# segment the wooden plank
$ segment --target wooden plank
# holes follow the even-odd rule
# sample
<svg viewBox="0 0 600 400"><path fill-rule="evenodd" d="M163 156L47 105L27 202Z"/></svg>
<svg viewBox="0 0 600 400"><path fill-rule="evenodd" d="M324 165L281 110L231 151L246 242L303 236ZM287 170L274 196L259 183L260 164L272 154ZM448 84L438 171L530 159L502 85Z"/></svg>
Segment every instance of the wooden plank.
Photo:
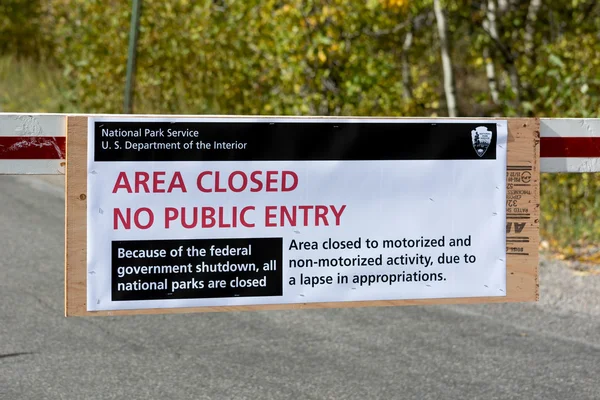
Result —
<svg viewBox="0 0 600 400"><path fill-rule="evenodd" d="M508 119L508 141L507 198L515 199L515 203L507 207L507 252L507 292L505 297L480 297L437 299L313 303L269 305L169 308L88 312L86 305L86 207L87 185L87 117L68 117L67 156L66 231L65 316L102 316L125 315L237 311L324 308L339 308L416 305L492 303L537 301L539 297L538 283L539 205L539 163L540 119Z"/></svg>
<svg viewBox="0 0 600 400"><path fill-rule="evenodd" d="M86 225L87 217L86 213L87 185L87 117L68 117L67 122L67 144L66 149L68 162L66 168L65 211L65 315L84 315L86 308L86 269L87 229Z"/></svg>
<svg viewBox="0 0 600 400"><path fill-rule="evenodd" d="M538 267L539 257L539 195L540 173L539 169L540 143L540 119L509 119L508 128L507 193L507 279L508 295L516 301L537 301L539 297ZM512 205L508 200L512 200L516 202Z"/></svg>

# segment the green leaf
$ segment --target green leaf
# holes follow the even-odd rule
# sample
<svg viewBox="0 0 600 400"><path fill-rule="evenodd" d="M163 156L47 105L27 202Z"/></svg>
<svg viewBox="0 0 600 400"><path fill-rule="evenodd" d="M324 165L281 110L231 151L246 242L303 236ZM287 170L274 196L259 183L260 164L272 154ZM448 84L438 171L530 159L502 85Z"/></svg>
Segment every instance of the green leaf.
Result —
<svg viewBox="0 0 600 400"><path fill-rule="evenodd" d="M559 56L558 56L554 54L550 54L548 58L549 62L554 65L559 67L560 68L564 68L565 66L565 65Z"/></svg>

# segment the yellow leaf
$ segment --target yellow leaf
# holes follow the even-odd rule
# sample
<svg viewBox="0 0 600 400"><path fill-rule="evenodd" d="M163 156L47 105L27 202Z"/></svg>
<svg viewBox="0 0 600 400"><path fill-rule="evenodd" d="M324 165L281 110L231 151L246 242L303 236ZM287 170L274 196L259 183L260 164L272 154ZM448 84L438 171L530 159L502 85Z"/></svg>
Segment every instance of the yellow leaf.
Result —
<svg viewBox="0 0 600 400"><path fill-rule="evenodd" d="M576 276L587 276L600 275L600 271L598 270L578 270L573 272L573 274Z"/></svg>
<svg viewBox="0 0 600 400"><path fill-rule="evenodd" d="M383 4L385 7L399 9L399 8L403 8L408 5L408 0L383 0Z"/></svg>
<svg viewBox="0 0 600 400"><path fill-rule="evenodd" d="M319 60L323 63L327 60L327 56L325 54L322 50L319 50L318 55Z"/></svg>

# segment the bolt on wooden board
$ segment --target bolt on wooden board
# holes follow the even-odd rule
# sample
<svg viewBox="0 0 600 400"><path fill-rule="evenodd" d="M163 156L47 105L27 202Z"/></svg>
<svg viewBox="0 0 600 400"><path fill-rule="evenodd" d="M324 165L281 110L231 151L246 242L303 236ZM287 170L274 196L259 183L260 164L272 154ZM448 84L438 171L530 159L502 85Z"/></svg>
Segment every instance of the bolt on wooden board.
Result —
<svg viewBox="0 0 600 400"><path fill-rule="evenodd" d="M107 191L125 193L122 198L126 204L130 196L167 196L183 187L189 194L192 190L208 199L217 195L222 200L246 196L250 199L268 192L267 195L291 196L295 190L307 190L308 181L319 180L306 172L310 166L294 169L294 164L311 163L315 156L321 171L330 168L331 165L348 165L348 174L340 174L329 184L314 187L326 193L332 185L359 191L362 188L384 187L358 178L374 176L372 171L397 169L396 166L429 158L429 153L442 159L455 157L448 152L457 146L449 142L446 146L441 143L453 134L452 124L442 119L386 119L352 118L351 120L325 118L325 117L294 118L294 123L315 123L313 141L328 137L330 154L320 146L320 152L315 151L319 146L305 149L307 130L298 130L285 117L170 117L166 116L129 117L112 121L76 116L67 118L67 168L66 168L66 262L65 263L65 316L107 316L107 315L157 314L158 313L220 312L220 311L300 309L300 308L341 308L342 307L402 306L403 305L525 302L538 300L539 119L477 119L474 127L497 123L507 128L505 209L505 292L493 295L443 296L440 293L464 293L453 288L467 284L458 280L428 299L427 291L443 282L419 282L419 294L413 298L376 297L359 301L314 301L331 298L321 294L334 287L337 279L341 298L353 291L374 289L369 294L381 289L392 291L392 286L413 289L417 286L406 284L412 280L439 279L427 272L435 270L437 262L470 263L466 253L455 260L445 247L428 254L427 249L406 248L408 243L416 247L435 245L436 240L416 232L414 240L386 240L388 247L400 246L382 255L382 251L368 250L375 241L380 247L384 241L346 233L355 228L344 229L344 221L359 213L353 212L352 199L346 201L343 196L331 197L340 201L316 202L314 205L261 204L226 208L228 200L186 208L168 204L161 215L150 207L114 209L98 207L87 181L110 182ZM88 269L88 229L98 222L88 221L89 212L94 207L96 213L108 219L115 229L139 229L141 232L151 226L150 216L163 226L187 233L185 237L172 237L180 240L174 243L163 241L162 248L155 244L142 244L151 241L140 240L139 249L126 241L113 240L112 266L109 258L96 269ZM281 243L275 236L264 240L225 233L237 228L248 228L262 222L265 229L287 229L293 240L284 240L283 252L304 251L322 254L336 250L345 257L327 259L327 268L316 264L324 259L301 257L282 263ZM412 153L385 144L384 138L379 146L360 141L367 137L364 130L373 127L368 137L371 142L389 135L393 126L383 125L362 125L363 132L353 127L367 122L415 122L414 130L420 132L419 138L407 139L416 150ZM127 166L130 171L111 175L112 170L88 170L91 125L106 123L106 141L96 140L95 159ZM225 262L219 262L219 271L243 268L243 250L251 248L262 255L258 274L209 275L217 263L211 257L223 257L223 252L229 252ZM468 165L485 165L478 160L491 154L485 145L486 129L468 131L469 149L459 149L476 161L464 161ZM99 274L108 283L106 297L123 301L127 309L99 309L104 298L92 296L99 304L89 304L88 289L95 278L97 283ZM159 267L151 262L136 262L135 257L166 257L166 252L192 252L179 266L175 261L167 265L172 276L160 275ZM301 280L294 285L306 287L297 293L317 293L312 301L297 300L277 303L282 291L290 291L288 274L280 270L294 270L294 276ZM177 153L189 171L189 165L214 166L194 175L162 167L161 159L168 163L173 153L164 152L179 146L181 151ZM177 301L175 304L188 304L193 293L208 293L209 283L214 293L237 299L231 305L208 298L204 306L162 306ZM355 284L339 275L346 268L377 268L381 258L387 259L393 274L354 274ZM248 144L234 131L245 124L260 123L263 130L273 133L266 142L259 133L254 136L247 132ZM418 182L413 186L415 199L442 210L442 189L431 186L432 195L426 198L417 197ZM474 182L446 194L445 200L458 199L470 204L463 193L476 193L477 186L484 183ZM327 235L306 239L307 232L338 227L340 241ZM298 142L278 141L277 127L284 126L291 138L297 130ZM284 165L279 171L274 168L214 167L239 162L239 165ZM140 153L149 151L155 161L137 169ZM154 271L162 278L150 283L143 279ZM469 245L479 237L464 236L460 245ZM284 287L271 287L264 282L283 281ZM453 119L451 123L474 123L472 119ZM373 205L378 200L365 195L365 203ZM212 276L216 278L200 283L199 276ZM247 293L247 303L241 304L239 294ZM363 157L366 152L374 160L365 164ZM498 223L489 235L498 238ZM485 294L492 290L488 287L472 292ZM205 229L197 238L191 229ZM446 247L452 235L442 235ZM403 182L411 182L410 175L401 175ZM160 297L143 297L151 291ZM136 308L135 304L146 301L145 307ZM445 277L454 277L451 266ZM491 205L481 204L482 210L491 209ZM206 260L187 265L187 260ZM472 199L474 211L480 205ZM457 140L465 140L457 130ZM486 258L483 250L476 256ZM448 232L461 231L453 226ZM104 235L92 229L92 235ZM194 275L193 269L206 275ZM196 126L201 126L207 130L200 132ZM118 152L128 146L129 152ZM483 176L471 171L473 177ZM396 157L394 164L387 160Z"/></svg>

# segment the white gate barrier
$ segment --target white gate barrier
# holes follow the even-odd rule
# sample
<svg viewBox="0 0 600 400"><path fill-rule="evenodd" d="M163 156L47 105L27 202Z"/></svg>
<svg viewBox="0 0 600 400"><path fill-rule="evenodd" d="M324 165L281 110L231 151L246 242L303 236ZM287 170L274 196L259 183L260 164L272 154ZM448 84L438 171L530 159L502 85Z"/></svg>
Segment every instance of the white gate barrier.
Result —
<svg viewBox="0 0 600 400"><path fill-rule="evenodd" d="M65 173L66 118L76 114L30 114L0 113L0 174L29 174L60 175ZM541 172L557 173L562 172L582 173L587 172L600 172L600 119L566 118L540 118L540 154Z"/></svg>
<svg viewBox="0 0 600 400"><path fill-rule="evenodd" d="M105 206L100 207L93 201L94 197L94 190L98 191L98 185L92 187L92 191L89 193L90 186L88 186L88 170L89 166L88 151L88 145L93 146L95 142L91 142L88 140L90 133L95 135L96 133L92 124L100 117L109 117L103 121L110 121L108 122L100 122L101 124L130 123L134 120L139 124L152 124L155 119L163 120L162 124L169 123L177 123L176 118L183 120L189 118L201 119L204 118L212 118L218 120L226 126L230 121L243 116L217 116L163 115L111 115L89 114L28 114L20 113L16 114L4 113L0 113L0 175L66 175L66 187L65 196L66 208L65 219L66 229L65 240L66 244L65 273L65 315L70 316L103 315L128 315L140 313L175 312L225 311L249 309L276 309L306 307L342 307L390 305L423 304L452 303L469 303L488 302L511 301L536 301L539 296L538 264L539 226L539 172L552 173L591 173L600 172L600 118L596 119L578 119L556 118L482 118L478 120L498 120L498 126L503 126L504 131L503 135L503 144L497 143L498 148L508 144L506 151L503 156L506 162L506 194L512 197L506 199L506 209L501 210L495 208L488 214L489 222L499 221L493 217L501 214L506 216L506 251L504 251L504 244L497 246L496 251L501 251L501 256L486 264L486 266L495 266L500 261L505 265L506 271L505 277L506 281L504 286L497 291L490 294L491 286L487 285L481 285L477 286L471 275L467 274L467 280L461 283L457 287L464 287L462 285L472 291L462 292L451 296L442 291L438 294L433 293L430 288L431 285L419 286L423 293L419 293L417 297L410 297L410 295L402 295L394 292L394 296L399 296L401 297L385 298L378 295L374 297L369 297L371 294L380 292L367 293L369 296L363 293L354 297L346 297L356 293L351 292L343 294L341 298L335 297L332 301L328 296L326 299L319 302L314 301L306 301L305 294L300 294L298 299L293 300L287 299L281 304L271 304L272 302L252 304L250 300L241 300L235 297L241 294L234 295L231 302L224 302L212 301L203 302L198 299L193 302L178 302L176 303L168 302L168 306L161 304L159 300L158 304L151 299L146 299L149 303L139 309L134 309L135 304L120 305L117 308L111 308L113 302L119 303L128 300L140 300L137 296L143 296L137 292L132 294L128 292L131 290L122 282L122 288L115 283L118 279L115 276L119 278L117 273L112 275L114 279L111 295L106 286L108 270L100 270L106 274L99 278L96 278L96 274L93 278L88 278L88 273L95 274L99 271L94 270L96 264L98 255L94 253L90 256L93 261L91 265L87 262L88 254L88 245L94 251L100 251L102 257L104 257L103 265L116 265L119 269L119 263L111 262L109 255L105 254L106 247L103 243L101 251L94 247L100 245L93 240L101 236L105 238L101 233L97 235L94 226L94 218L98 218L97 213L104 215L106 211ZM490 199L495 198L489 202L473 202L474 197L467 197L471 195L466 195L452 203L452 204L461 206L463 211L467 209L469 214L478 213L477 208L482 204L492 204L491 208L503 202L498 203L499 200L494 197L500 193L492 189L494 196L490 195ZM454 121L448 122L449 118L421 118L421 120L427 119L428 126L424 127L416 128L416 125L403 131L407 133L430 135L429 134L431 127L440 125L449 126L456 122L468 121L464 118L455 118ZM426 136L421 138L428 141L425 143L421 143L419 149L436 152L436 145L440 141L448 140L452 141L455 136L452 130L437 130L433 129L431 132L436 131L438 136ZM388 140L387 137L389 131L381 130L377 132L373 131L362 131L363 141L354 143L356 148L361 142L363 147L366 143L368 148L372 144L377 148L382 147L382 144L377 147L376 143L382 143ZM469 179L473 179L477 180L490 178L490 176L484 174L486 170L492 164L486 163L480 165L483 167L474 169L471 166L462 172L470 171ZM298 131L297 127L295 131L282 131L290 134L294 133L296 140L312 140L312 144L316 143L315 134L321 135L320 131ZM270 259L269 263L265 264L269 268L263 267L263 271L269 271L276 275L281 271L280 265L283 261L279 256L269 255ZM296 286L296 281L285 282L278 274L273 280L276 290L281 285L282 289L285 284L287 289L303 290L307 282L302 281L301 288ZM244 116L244 119L254 122L268 122L269 125L278 123L273 121L283 118L276 116ZM424 197L418 204L413 202L408 208L416 212L420 209L427 209L431 213L431 202L435 202L430 196L429 201ZM166 295L173 295L175 291L180 289L167 284L168 279L172 279L171 285L179 276L177 271L173 272L174 276L170 278L166 278L161 283L165 286L158 287L158 281L152 283L157 284L156 288L165 291L169 286L173 292ZM467 134L472 135L467 137L474 142L468 145L476 150L482 150L476 147L480 145L478 133L470 128ZM205 137L219 138L222 134L228 133L224 127L223 131L213 128L204 132ZM193 140L182 144L183 148L188 150L192 149L193 157L200 157L199 153L194 152L196 148L200 149L198 146L192 147ZM255 150L250 161L253 161L255 157L261 158L263 149L258 141L256 143ZM116 206L107 203L108 210L113 208L115 219L113 221L118 221L117 216L124 216L119 209L120 205ZM340 118L345 122L349 122L353 123L361 120L370 119L365 117L353 117L349 118L337 117L332 119ZM155 156L159 159L164 158L164 154L153 154L143 156L147 158L145 161L153 161ZM492 174L498 182L502 180L497 177L504 177L503 171L497 170ZM347 199L353 199L347 201L354 201L358 202L360 198L356 193L352 192ZM472 221L460 220L462 224L466 224L481 223L481 218L477 218ZM238 285L228 287L222 286L225 280L215 281L219 283L219 288L224 288L228 290L235 287L237 291ZM162 128L157 131L155 126L146 129L152 135L156 132L163 132ZM95 234L91 236L91 242L87 236L87 227L92 226L92 230ZM349 190L348 193L351 193L352 185L342 185L340 191ZM314 123L321 119L326 122L327 117L309 117ZM102 284L102 293L97 298L94 290L98 290L99 284ZM183 283L187 284L196 282L194 276L191 281L176 281L177 285ZM172 231L167 232L170 225L166 224L159 237ZM462 162L465 156L460 153L454 161ZM105 143L103 141L102 146L103 149L112 149L111 145L107 141L104 148ZM271 136L270 139L264 139L274 143L278 141L279 137ZM311 237L309 233L308 228L303 231L303 238ZM205 144L201 141L197 141L196 145L210 146L210 141ZM404 120L403 122L410 123L414 118L398 118ZM362 147L353 149L353 151L368 151ZM147 229L153 222L149 222L140 229ZM226 295L222 293L215 297L231 297L231 294ZM183 154L181 160L186 161L189 154ZM343 291L341 288L346 282L342 281L335 283L341 285L339 290ZM374 161L374 164L369 164L370 167L376 169L378 164ZM260 237L266 237L263 231L257 231ZM480 210L479 215L483 215L490 210L486 209L484 211ZM371 193L376 193L378 189L371 186ZM145 167L151 171L154 167L153 164ZM117 162L112 165L114 166L118 164L118 168L125 167ZM450 263L447 261L438 261L441 265ZM113 151L120 148L115 142ZM89 173L97 174L96 167ZM435 188L439 189L438 185L433 184L431 191ZM163 193L164 190L153 189L158 193ZM465 205L461 203L468 201L471 201L470 205ZM118 223L116 222L113 230L118 230ZM138 240L138 236L131 234L127 237L134 237ZM333 129L338 128L335 122L331 127ZM347 299L363 299L360 301L351 301ZM445 170L437 170L441 176ZM157 204L158 209L164 205L163 203ZM149 122L142 122L145 118L149 118ZM232 225L223 224L224 229ZM337 135L344 134L342 131L337 131ZM481 158L485 151L483 149L482 154L477 153ZM173 161L170 154L167 161ZM389 213L393 213L398 210L388 210ZM127 292L127 296L123 295L120 291ZM416 190L422 185L418 184L414 189ZM495 190L500 190L500 186L495 186ZM434 197L439 195L443 198L442 194L438 192ZM105 225L101 225L102 229L108 229ZM502 233L502 238L504 238L504 229L501 229ZM458 186L464 185L469 183L462 182ZM297 251L296 247L287 250ZM387 152L385 157L389 157L391 153ZM498 229L492 231L499 235ZM127 210L125 215L129 215L130 209ZM265 129L263 133L267 134L269 130ZM325 140L331 146L333 142ZM86 292L86 288L92 288L92 290ZM201 297L206 294L194 294ZM221 143L216 141L214 147ZM142 208L137 211L144 210L150 210L145 208ZM120 122L115 122L114 119L120 119ZM164 239L161 245L166 246ZM331 178L331 183L335 182L335 179ZM118 203L116 197L111 198ZM276 292L273 292L272 296L277 296ZM201 191L206 192L207 190L200 188ZM453 263L459 263L454 258ZM303 279L301 273L298 279ZM296 223L295 216L292 224ZM490 253L486 247L486 254ZM454 288L453 283L448 286ZM278 297L272 301L279 301ZM304 139L309 136L313 139ZM161 226L154 231L162 229ZM446 282L445 278L439 279ZM318 297L317 300L326 298ZM473 175L476 171L479 175ZM91 180L93 184L97 180ZM455 196L459 196L458 190ZM96 214L90 214L91 210ZM454 227L454 221L450 224ZM249 227L255 227L252 223ZM382 228L378 224L377 229ZM181 244L181 250L185 246ZM207 289L211 289L210 283ZM305 119L303 118L296 117L296 119ZM340 298L346 299L342 302ZM352 131L345 131L353 134ZM97 139L99 136L92 136ZM111 300L107 303L108 297ZM446 138L446 134L451 135ZM178 157L174 153L173 157ZM354 172L350 172L352 177ZM154 221L152 217L149 221ZM269 223L269 227L274 226ZM188 249L196 248L192 246ZM472 260L476 260L475 255ZM443 297L448 295L448 299ZM124 163L130 166L130 163ZM443 201L439 204L445 204ZM363 215L359 213L354 215ZM242 241L247 239L238 239ZM458 146L463 149L462 145ZM472 158L473 154L469 153ZM187 293L182 295L188 296ZM474 119L470 119L472 123ZM462 130L462 134L466 133ZM297 136L300 132L301 136ZM372 136L376 134L380 136ZM99 161L107 161L103 159ZM177 198L181 201L181 197ZM436 207L444 207L443 205ZM282 226L285 222L281 222ZM305 250L313 250L313 248ZM350 288L353 290L358 288ZM165 294L161 292L161 296ZM176 304L180 306L172 306ZM168 207L169 211L172 208ZM354 226L350 223L349 226ZM156 246L159 246L158 241ZM211 285L214 282L210 281ZM333 284L333 281L328 283ZM196 290L196 287L191 288ZM197 133L200 131L193 131ZM88 193L90 197L88 200ZM128 227L123 229L130 229ZM477 230L478 228L471 228ZM363 232L366 236L368 234ZM280 248L276 246L273 248ZM251 272L258 272L254 270ZM492 274L490 276L497 276ZM115 289L117 292L115 296ZM292 232L301 233L296 231ZM291 235L294 234L287 232ZM254 208L254 206L248 208ZM361 248L360 246L355 248ZM177 295L180 295L178 291Z"/></svg>

